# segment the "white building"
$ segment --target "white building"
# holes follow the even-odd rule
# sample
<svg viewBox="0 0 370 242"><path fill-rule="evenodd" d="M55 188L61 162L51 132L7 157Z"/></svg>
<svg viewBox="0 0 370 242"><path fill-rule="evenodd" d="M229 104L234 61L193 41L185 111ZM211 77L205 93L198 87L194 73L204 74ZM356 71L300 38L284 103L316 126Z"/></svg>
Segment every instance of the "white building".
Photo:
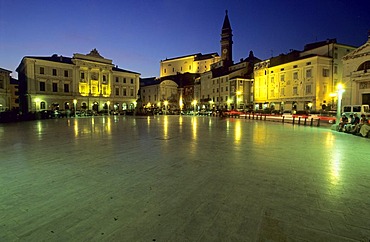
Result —
<svg viewBox="0 0 370 242"><path fill-rule="evenodd" d="M1 68L0 69L0 112L2 112L6 110L10 110L11 108L11 88L10 90L11 71Z"/></svg>
<svg viewBox="0 0 370 242"><path fill-rule="evenodd" d="M366 104L370 105L370 32L366 43L343 57L343 63L344 67L343 72L343 83L345 91L343 94L343 105L347 105Z"/></svg>

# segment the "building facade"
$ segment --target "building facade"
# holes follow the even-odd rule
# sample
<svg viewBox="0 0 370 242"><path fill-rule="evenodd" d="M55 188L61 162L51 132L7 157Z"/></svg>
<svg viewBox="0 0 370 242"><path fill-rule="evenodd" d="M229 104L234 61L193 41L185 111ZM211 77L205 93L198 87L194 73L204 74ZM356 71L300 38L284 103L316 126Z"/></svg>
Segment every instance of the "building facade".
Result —
<svg viewBox="0 0 370 242"><path fill-rule="evenodd" d="M178 94L178 85L174 81L170 80L162 80L154 78L143 78L140 82L140 105L145 109L165 109L169 110L178 108L178 103L177 103L179 99Z"/></svg>
<svg viewBox="0 0 370 242"><path fill-rule="evenodd" d="M340 59L354 49L354 47L337 43L335 39L319 42L306 45L303 51L292 51L288 54L283 54L277 57L273 57L269 59L256 64L254 68L254 86L255 110L267 109L276 110L294 110L292 111L303 110L314 111L336 109L336 103L333 96L337 85L342 79L343 65Z"/></svg>
<svg viewBox="0 0 370 242"><path fill-rule="evenodd" d="M7 110L11 110L11 88L10 90L11 71L1 68L0 69L0 112L6 111Z"/></svg>
<svg viewBox="0 0 370 242"><path fill-rule="evenodd" d="M343 57L344 72L343 73L343 83L345 91L343 94L343 105L349 105L366 104L370 105L370 32L366 43Z"/></svg>
<svg viewBox="0 0 370 242"><path fill-rule="evenodd" d="M102 57L95 48L88 54L74 54L72 58L62 56L54 55L50 57L39 57L27 56L23 58L17 69L19 81L20 105L22 112L35 112L43 110L79 110L84 111L91 110L96 112L112 110L120 111L131 110L135 109L139 83L140 73L125 70L113 65L112 60Z"/></svg>
<svg viewBox="0 0 370 242"><path fill-rule="evenodd" d="M212 64L219 62L220 58L217 53L204 54L199 53L193 54L185 56L177 57L164 60L160 60L160 79L167 76L171 76L179 74L188 73L199 74L204 72L210 70Z"/></svg>

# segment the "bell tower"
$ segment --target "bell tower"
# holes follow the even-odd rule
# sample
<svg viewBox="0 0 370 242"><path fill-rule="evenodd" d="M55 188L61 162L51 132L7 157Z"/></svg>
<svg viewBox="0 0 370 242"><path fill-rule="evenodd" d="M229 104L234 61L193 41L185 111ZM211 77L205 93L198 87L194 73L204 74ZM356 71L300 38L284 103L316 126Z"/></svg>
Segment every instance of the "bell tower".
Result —
<svg viewBox="0 0 370 242"><path fill-rule="evenodd" d="M230 65L233 63L232 56L232 43L233 45L232 36L232 31L230 23L228 16L228 11L226 10L221 35L221 42L220 40L221 46L221 58L224 63L224 65Z"/></svg>

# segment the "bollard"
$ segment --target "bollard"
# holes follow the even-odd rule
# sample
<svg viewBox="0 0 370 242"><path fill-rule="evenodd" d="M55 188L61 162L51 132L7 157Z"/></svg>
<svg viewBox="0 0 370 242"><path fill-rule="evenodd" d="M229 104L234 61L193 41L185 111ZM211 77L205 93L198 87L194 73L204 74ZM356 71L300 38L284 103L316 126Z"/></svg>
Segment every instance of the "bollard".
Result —
<svg viewBox="0 0 370 242"><path fill-rule="evenodd" d="M295 117L293 117L292 123L294 126L295 122Z"/></svg>
<svg viewBox="0 0 370 242"><path fill-rule="evenodd" d="M307 118L305 116L304 121L304 126L306 126L306 124Z"/></svg>
<svg viewBox="0 0 370 242"><path fill-rule="evenodd" d="M317 123L317 127L321 126L320 125L320 118L319 118Z"/></svg>
<svg viewBox="0 0 370 242"><path fill-rule="evenodd" d="M262 120L263 115L261 113L260 120Z"/></svg>
<svg viewBox="0 0 370 242"><path fill-rule="evenodd" d="M282 123L284 123L284 121L285 117L283 115L282 119Z"/></svg>
<svg viewBox="0 0 370 242"><path fill-rule="evenodd" d="M266 122L266 116L268 115L265 115L264 119Z"/></svg>
<svg viewBox="0 0 370 242"><path fill-rule="evenodd" d="M313 126L313 118L311 118L310 126Z"/></svg>
<svg viewBox="0 0 370 242"><path fill-rule="evenodd" d="M298 125L300 125L300 123L301 117L298 117Z"/></svg>

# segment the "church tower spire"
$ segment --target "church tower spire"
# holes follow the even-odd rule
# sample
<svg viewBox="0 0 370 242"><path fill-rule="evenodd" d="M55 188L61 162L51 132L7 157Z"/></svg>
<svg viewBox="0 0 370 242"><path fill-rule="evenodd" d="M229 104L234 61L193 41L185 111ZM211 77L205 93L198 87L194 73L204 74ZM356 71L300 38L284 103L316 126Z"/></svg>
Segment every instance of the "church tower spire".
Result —
<svg viewBox="0 0 370 242"><path fill-rule="evenodd" d="M224 63L224 65L230 65L233 63L232 56L232 43L233 45L232 36L232 31L230 23L228 16L228 12L226 9L225 16L222 28L221 37L221 42L220 40L221 46L221 58Z"/></svg>

